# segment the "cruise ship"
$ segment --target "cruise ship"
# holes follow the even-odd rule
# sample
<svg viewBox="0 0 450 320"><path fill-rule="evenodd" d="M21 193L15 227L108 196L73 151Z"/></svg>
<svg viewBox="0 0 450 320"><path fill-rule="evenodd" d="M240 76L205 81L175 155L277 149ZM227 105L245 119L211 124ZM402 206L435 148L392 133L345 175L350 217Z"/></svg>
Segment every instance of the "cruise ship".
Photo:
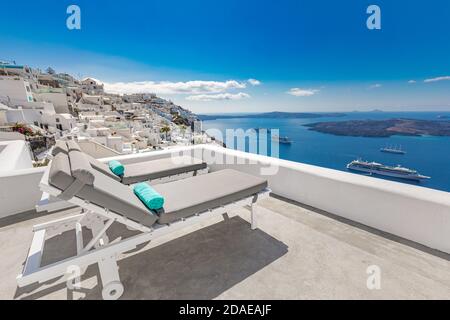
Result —
<svg viewBox="0 0 450 320"><path fill-rule="evenodd" d="M429 179L431 178L420 174L415 170L410 169L397 165L396 167L384 165L376 162L370 162L359 160L354 160L347 165L347 169L356 171L365 172L378 175L418 181Z"/></svg>
<svg viewBox="0 0 450 320"><path fill-rule="evenodd" d="M399 148L395 147L387 147L387 146L385 147L380 149L381 152L396 154L400 154L403 155L407 153L400 147Z"/></svg>
<svg viewBox="0 0 450 320"><path fill-rule="evenodd" d="M292 141L289 137L285 136L281 136L276 135L272 136L272 141L277 142L279 142L281 144L291 144L292 142Z"/></svg>

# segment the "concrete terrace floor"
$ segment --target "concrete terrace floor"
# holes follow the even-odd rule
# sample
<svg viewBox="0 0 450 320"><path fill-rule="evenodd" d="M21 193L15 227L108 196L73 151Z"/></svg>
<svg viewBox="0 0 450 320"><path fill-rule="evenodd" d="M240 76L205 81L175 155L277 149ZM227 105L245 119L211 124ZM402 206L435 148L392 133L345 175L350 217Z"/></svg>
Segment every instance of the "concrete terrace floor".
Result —
<svg viewBox="0 0 450 320"><path fill-rule="evenodd" d="M145 247L122 256L119 262L120 275L126 291L121 299L450 299L450 266L449 255L431 250L384 233L340 219L319 211L272 197L261 202L258 211L260 230L251 231L248 223L250 210L242 208L223 221L214 218L201 226L191 227L151 243ZM0 299L101 299L97 265L90 267L82 278L81 289L68 290L63 281L48 282L40 286L33 285L23 288L17 288L15 278L21 271L32 237L32 225L67 215L68 211L41 216L30 214L13 219L0 221ZM75 252L75 234L70 232L49 240L43 260L45 264ZM366 283L368 275L365 270L371 265L378 265L381 270L381 290L368 290ZM120 226L114 226L112 233L130 232Z"/></svg>

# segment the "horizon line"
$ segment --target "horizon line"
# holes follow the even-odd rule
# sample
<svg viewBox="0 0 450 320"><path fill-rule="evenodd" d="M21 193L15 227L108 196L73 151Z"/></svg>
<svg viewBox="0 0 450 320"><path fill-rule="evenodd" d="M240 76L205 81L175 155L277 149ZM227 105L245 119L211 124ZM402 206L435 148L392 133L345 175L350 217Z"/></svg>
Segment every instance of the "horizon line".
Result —
<svg viewBox="0 0 450 320"><path fill-rule="evenodd" d="M376 110L360 111L356 110L348 111L277 111L277 110L261 112L224 112L206 113L202 112L198 113L197 112L194 114L201 115L218 115L231 114L229 115L238 114L264 114L277 112L282 113L314 113L318 114L329 113L382 113L401 113L405 112L414 113L414 112L421 113L425 112L434 113L450 112L450 108L449 110L401 110L397 111L389 110Z"/></svg>

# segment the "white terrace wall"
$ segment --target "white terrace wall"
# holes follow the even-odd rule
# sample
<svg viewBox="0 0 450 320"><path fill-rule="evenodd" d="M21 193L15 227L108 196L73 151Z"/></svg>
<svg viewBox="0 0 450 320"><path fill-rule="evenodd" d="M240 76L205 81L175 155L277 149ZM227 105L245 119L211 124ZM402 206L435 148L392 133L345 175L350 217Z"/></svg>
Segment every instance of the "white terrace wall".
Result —
<svg viewBox="0 0 450 320"><path fill-rule="evenodd" d="M0 172L0 218L1 218L33 210L41 198L42 194L38 186L43 174L45 168L34 168L30 169L15 170L10 172Z"/></svg>
<svg viewBox="0 0 450 320"><path fill-rule="evenodd" d="M8 141L6 142L0 142L1 149L0 156L0 218L31 210L34 209L42 194L38 188L38 184L44 171L44 168L33 168L30 152L25 141Z"/></svg>
<svg viewBox="0 0 450 320"><path fill-rule="evenodd" d="M1 150L0 155L0 171L1 172L33 168L31 153L26 142L22 139L18 140L0 141ZM12 137L14 135L9 135Z"/></svg>
<svg viewBox="0 0 450 320"><path fill-rule="evenodd" d="M271 189L274 193L284 197L369 226L404 238L444 252L450 253L450 193L417 186L410 185L318 167L304 164L231 150L218 147L205 146L203 156L206 161L223 159L224 164L216 164L212 162L209 165L212 171L230 168L267 178ZM262 171L276 170L276 174L261 176ZM250 164L250 159L255 164Z"/></svg>
<svg viewBox="0 0 450 320"><path fill-rule="evenodd" d="M103 145L95 141L89 140L79 140L78 143L82 151L88 154L97 159L100 158L113 157L119 155L119 152Z"/></svg>

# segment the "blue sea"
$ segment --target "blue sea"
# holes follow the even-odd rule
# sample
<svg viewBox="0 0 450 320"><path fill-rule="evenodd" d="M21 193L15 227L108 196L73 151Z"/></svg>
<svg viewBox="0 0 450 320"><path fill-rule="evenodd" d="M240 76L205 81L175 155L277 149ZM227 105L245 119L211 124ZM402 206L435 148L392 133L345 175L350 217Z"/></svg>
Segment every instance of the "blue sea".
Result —
<svg viewBox="0 0 450 320"><path fill-rule="evenodd" d="M203 122L203 130L212 128L220 130L224 135L226 129L240 129L264 128L279 129L280 136L287 136L293 140L291 145L279 144L279 158L338 170L347 171L346 166L349 162L358 158L370 161L374 161L388 165L401 165L408 168L417 170L422 174L432 178L421 182L416 182L392 178L379 177L379 178L392 180L450 192L450 137L421 136L423 137L395 136L387 138L351 137L321 133L309 130L303 125L309 123L328 121L362 120L371 119L377 120L399 118L438 120L438 115L450 117L450 112L350 112L341 117L328 117L308 119L282 119L276 118L272 119L250 118L218 119ZM387 146L401 146L406 153L405 155L390 154L380 152L380 148ZM243 151L249 151L247 144Z"/></svg>

